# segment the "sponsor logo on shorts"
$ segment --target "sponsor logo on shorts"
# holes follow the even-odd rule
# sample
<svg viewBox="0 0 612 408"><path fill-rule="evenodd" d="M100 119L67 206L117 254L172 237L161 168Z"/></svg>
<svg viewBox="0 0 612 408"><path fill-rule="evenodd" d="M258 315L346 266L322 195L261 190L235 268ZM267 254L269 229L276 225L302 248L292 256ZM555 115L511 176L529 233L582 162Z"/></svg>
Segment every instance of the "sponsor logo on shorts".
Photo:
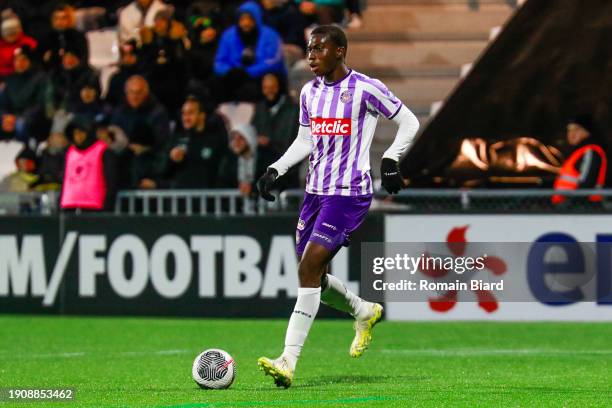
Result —
<svg viewBox="0 0 612 408"><path fill-rule="evenodd" d="M352 130L351 126L353 121L349 118L312 118L310 122L312 136L350 136Z"/></svg>
<svg viewBox="0 0 612 408"><path fill-rule="evenodd" d="M331 243L332 242L331 238L322 234L315 232L312 233L313 237L321 238L322 239L327 242Z"/></svg>
<svg viewBox="0 0 612 408"><path fill-rule="evenodd" d="M305 227L305 223L304 220L300 219L298 220L297 229L301 231L302 229L303 231Z"/></svg>
<svg viewBox="0 0 612 408"><path fill-rule="evenodd" d="M328 223L324 222L322 224L323 226L331 229L335 231L337 230L337 227Z"/></svg>

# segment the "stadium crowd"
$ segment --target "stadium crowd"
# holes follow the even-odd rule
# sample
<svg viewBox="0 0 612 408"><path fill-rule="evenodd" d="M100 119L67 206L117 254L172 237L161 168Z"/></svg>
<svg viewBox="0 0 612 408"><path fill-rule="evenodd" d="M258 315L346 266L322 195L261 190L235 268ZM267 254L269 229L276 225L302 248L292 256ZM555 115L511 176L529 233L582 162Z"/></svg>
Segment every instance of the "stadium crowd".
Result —
<svg viewBox="0 0 612 408"><path fill-rule="evenodd" d="M31 0L0 0L1 19L0 58L0 140L13 140L24 144L15 160L16 170L1 181L0 190L16 192L59 190L64 182L71 183L70 191L63 191L63 208L111 208L116 191L123 189L155 189L238 188L246 197L254 193L254 183L268 165L281 155L297 132L298 105L288 92L288 67L304 58L307 30L315 24L340 23L357 29L361 24L359 0L263 0L259 1L209 0L138 0L42 2ZM86 35L87 31L116 27L120 60L111 76L102 82L100 72L90 65L91 44ZM256 104L251 123L233 124L216 109L221 103L244 101ZM286 187L299 185L297 170L283 180ZM86 193L103 188L106 194Z"/></svg>

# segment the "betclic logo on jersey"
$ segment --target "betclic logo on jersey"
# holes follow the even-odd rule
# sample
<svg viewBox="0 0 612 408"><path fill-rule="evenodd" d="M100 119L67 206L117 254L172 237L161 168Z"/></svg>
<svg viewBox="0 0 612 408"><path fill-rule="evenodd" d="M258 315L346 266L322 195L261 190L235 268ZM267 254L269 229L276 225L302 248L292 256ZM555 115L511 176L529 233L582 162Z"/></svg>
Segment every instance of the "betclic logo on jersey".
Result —
<svg viewBox="0 0 612 408"><path fill-rule="evenodd" d="M352 132L352 122L350 118L312 118L310 122L311 132L313 136L350 136Z"/></svg>

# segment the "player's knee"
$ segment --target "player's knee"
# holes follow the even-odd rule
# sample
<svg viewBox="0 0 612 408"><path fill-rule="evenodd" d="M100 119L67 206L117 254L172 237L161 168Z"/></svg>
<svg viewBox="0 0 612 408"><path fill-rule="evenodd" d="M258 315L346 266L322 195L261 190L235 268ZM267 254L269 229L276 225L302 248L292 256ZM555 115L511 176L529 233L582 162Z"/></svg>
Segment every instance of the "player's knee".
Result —
<svg viewBox="0 0 612 408"><path fill-rule="evenodd" d="M316 287L320 286L321 280L321 276L324 269L324 265L321 265L319 261L312 259L308 257L303 257L299 264L298 270L298 274L300 282L300 286L305 287Z"/></svg>

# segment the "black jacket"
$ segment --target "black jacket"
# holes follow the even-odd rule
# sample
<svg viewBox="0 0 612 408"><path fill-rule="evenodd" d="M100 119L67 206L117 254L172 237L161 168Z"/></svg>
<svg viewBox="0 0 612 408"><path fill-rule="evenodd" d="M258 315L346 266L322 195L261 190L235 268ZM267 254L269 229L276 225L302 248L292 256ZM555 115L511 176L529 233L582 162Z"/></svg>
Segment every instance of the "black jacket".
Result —
<svg viewBox="0 0 612 408"><path fill-rule="evenodd" d="M180 133L173 138L167 149L166 159L168 162L165 181L159 184L166 187L180 189L192 189L215 188L218 182L219 168L223 158L229 154L228 147L228 136L223 121L216 115L212 115L207 118L206 125L203 131L199 132L194 129ZM172 149L180 146L186 148L186 153L182 162L177 163L170 160L169 155Z"/></svg>

